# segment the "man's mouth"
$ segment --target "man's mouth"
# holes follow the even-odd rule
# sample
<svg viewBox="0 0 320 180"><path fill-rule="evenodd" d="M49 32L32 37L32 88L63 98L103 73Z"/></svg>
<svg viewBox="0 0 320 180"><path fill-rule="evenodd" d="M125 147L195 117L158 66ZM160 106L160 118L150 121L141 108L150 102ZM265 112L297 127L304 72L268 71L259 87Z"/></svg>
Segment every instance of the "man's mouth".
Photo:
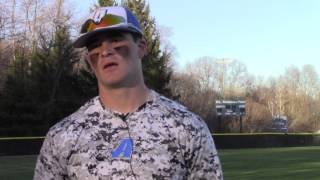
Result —
<svg viewBox="0 0 320 180"><path fill-rule="evenodd" d="M118 66L118 64L114 62L110 62L110 63L105 64L103 68L103 69L107 69L113 67Z"/></svg>

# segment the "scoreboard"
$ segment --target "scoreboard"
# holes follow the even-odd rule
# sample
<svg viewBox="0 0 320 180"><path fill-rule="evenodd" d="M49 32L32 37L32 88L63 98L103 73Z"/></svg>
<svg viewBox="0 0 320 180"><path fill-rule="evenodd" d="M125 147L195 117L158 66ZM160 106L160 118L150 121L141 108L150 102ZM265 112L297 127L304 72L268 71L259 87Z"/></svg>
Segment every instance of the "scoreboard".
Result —
<svg viewBox="0 0 320 180"><path fill-rule="evenodd" d="M216 114L219 116L243 116L246 114L245 105L246 107L245 101L237 101L221 100L217 100L216 103Z"/></svg>

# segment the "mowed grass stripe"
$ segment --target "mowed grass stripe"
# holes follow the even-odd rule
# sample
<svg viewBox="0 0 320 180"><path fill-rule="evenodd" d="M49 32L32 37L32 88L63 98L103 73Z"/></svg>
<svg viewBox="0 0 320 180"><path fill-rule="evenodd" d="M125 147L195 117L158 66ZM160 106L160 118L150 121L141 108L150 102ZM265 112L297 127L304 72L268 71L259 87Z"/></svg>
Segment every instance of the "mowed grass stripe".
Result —
<svg viewBox="0 0 320 180"><path fill-rule="evenodd" d="M320 179L320 147L290 147L286 148L269 148L229 150L220 150L219 153L223 168L225 180L230 180L241 179L245 180L268 179L291 180L297 180L304 179L313 180Z"/></svg>
<svg viewBox="0 0 320 180"><path fill-rule="evenodd" d="M0 179L3 180L23 180L32 179L37 155L27 155L25 156L0 156Z"/></svg>
<svg viewBox="0 0 320 180"><path fill-rule="evenodd" d="M277 148L238 149L220 150L218 149L223 168L225 180L265 180L269 179L276 180L302 180L306 179L311 180L316 180L320 179L320 146L315 147L299 147ZM0 180L21 180L32 179L37 155L29 155L27 156L0 156Z"/></svg>

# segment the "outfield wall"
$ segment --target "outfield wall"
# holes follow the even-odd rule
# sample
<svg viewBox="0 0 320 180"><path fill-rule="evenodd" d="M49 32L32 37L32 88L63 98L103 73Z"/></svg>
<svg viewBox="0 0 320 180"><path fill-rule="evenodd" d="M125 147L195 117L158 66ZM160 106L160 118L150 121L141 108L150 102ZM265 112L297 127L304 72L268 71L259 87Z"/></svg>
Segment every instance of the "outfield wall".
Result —
<svg viewBox="0 0 320 180"><path fill-rule="evenodd" d="M42 145L44 137L17 137L13 138L0 138L0 156L3 155L27 155L38 154Z"/></svg>
<svg viewBox="0 0 320 180"><path fill-rule="evenodd" d="M310 146L320 146L320 134L288 134L272 133L250 134L243 133L239 134L213 134L217 149L226 149L249 148L253 148L276 147L287 147ZM0 138L0 155L23 155L38 154L43 141L44 137L17 137L15 138Z"/></svg>
<svg viewBox="0 0 320 180"><path fill-rule="evenodd" d="M276 147L289 147L310 146L320 146L320 134L308 133L291 133L287 134L279 133L257 133L253 134L243 133L236 134L214 134L214 138L216 145L217 149L226 149L249 148L253 148Z"/></svg>

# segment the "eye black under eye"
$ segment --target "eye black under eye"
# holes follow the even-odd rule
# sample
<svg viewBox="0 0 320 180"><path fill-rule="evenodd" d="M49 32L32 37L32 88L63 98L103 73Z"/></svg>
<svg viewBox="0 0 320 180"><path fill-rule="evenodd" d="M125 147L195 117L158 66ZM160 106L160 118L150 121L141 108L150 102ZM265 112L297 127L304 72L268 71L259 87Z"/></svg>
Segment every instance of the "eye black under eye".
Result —
<svg viewBox="0 0 320 180"><path fill-rule="evenodd" d="M122 46L120 46L113 48L117 51L120 51L122 48Z"/></svg>

